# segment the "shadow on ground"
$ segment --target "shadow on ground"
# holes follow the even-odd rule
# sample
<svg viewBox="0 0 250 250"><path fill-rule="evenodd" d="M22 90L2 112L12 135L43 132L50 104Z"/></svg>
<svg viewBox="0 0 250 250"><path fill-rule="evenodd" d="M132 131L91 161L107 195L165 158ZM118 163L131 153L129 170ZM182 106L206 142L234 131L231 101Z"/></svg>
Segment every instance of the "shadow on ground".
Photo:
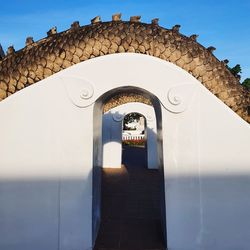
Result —
<svg viewBox="0 0 250 250"><path fill-rule="evenodd" d="M146 149L142 148L123 146L123 167L118 169L104 168L102 174L102 211L101 224L95 246L95 250L118 249L125 250L134 249L138 250L149 249L164 249L164 244L160 220L160 174L158 170L149 170L146 166Z"/></svg>

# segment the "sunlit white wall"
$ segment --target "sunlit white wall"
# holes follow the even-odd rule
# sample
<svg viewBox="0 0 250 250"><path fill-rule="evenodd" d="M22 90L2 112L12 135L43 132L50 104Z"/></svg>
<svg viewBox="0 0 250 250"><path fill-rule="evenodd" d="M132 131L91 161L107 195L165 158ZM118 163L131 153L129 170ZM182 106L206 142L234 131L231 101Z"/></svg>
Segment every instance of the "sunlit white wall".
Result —
<svg viewBox="0 0 250 250"><path fill-rule="evenodd" d="M90 249L92 245L92 198L93 142L93 109L95 100L108 91L118 87L133 86L144 89L156 96L161 103L162 117L163 155L165 182L168 250L184 250L212 249L216 250L249 249L250 221L250 156L249 152L250 142L250 126L201 85L202 84L185 71L170 63L149 56L133 54L117 54L101 57L77 64L15 94L0 103L0 129L1 133L0 148L0 249L13 250L26 249L71 250Z"/></svg>

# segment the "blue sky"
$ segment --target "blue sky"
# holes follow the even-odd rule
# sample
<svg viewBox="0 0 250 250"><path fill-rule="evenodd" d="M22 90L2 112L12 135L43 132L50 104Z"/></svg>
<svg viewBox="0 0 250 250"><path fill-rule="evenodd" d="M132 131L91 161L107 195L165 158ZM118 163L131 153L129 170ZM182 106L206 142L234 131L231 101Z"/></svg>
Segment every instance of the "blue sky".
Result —
<svg viewBox="0 0 250 250"><path fill-rule="evenodd" d="M159 24L164 27L169 28L176 24L180 24L182 33L186 35L195 34L199 35L198 42L205 46L215 46L217 49L214 53L220 60L229 59L231 67L238 63L242 65L242 79L250 76L250 0L176 0L97 0L93 1L77 0L70 0L66 1L52 0L33 1L29 0L11 0L13 1L0 0L0 41L5 51L9 45L14 45L17 51L23 47L27 36L33 36L35 40L43 38L48 30L53 26L57 26L58 31L62 31L69 28L71 23L76 20L80 21L81 25L89 24L90 20L95 16L100 15L103 21L110 21L113 13L122 12L122 20L128 20L131 15L142 15L142 22L149 22L156 17L160 18Z"/></svg>

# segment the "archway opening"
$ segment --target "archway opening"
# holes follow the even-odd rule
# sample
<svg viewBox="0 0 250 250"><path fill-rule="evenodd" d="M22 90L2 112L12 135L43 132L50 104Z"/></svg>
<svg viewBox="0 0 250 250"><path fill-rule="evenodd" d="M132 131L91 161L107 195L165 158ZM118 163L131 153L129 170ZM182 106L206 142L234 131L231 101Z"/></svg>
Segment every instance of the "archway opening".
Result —
<svg viewBox="0 0 250 250"><path fill-rule="evenodd" d="M99 230L95 228L96 237L93 242L96 249L166 249L166 230L164 180L162 160L161 121L161 109L159 101L145 91L135 88L128 87L127 90L123 88L124 94L134 91L144 95L152 100L156 118L157 128L155 136L158 142L157 149L158 169L148 169L147 138L147 118L143 115L133 112L121 117L118 111L111 116L103 114L103 108L106 102L105 98L101 101L101 105L96 111L102 110L102 120L99 124L95 122L96 129L100 125L102 133L102 146L95 135L96 143L94 141L94 166L95 168L98 162L101 168L99 178L93 178L93 195L94 193L93 202L94 215L99 208L94 206L100 204L99 223ZM114 156L116 151L112 149L112 145L118 144L120 139L122 154L122 165L113 168L104 166L103 161L96 154L98 151L105 159L105 146L108 142L107 137L110 142L109 155ZM117 126L117 122L120 122L120 138L112 134L112 130ZM110 127L104 127L103 121L108 119ZM96 187L101 187L98 195ZM99 202L96 201L99 196ZM96 163L95 159L99 159ZM94 169L94 173L98 171Z"/></svg>
<svg viewBox="0 0 250 250"><path fill-rule="evenodd" d="M125 115L123 119L122 126L122 164L126 166L134 165L143 165L146 169L148 165L147 156L147 121L144 115L136 112L132 112Z"/></svg>

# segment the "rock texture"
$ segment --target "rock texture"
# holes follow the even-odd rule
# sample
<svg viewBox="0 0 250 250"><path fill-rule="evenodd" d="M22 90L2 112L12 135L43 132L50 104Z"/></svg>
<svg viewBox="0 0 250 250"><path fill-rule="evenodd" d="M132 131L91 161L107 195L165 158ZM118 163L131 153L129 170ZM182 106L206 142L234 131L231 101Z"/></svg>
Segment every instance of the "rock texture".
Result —
<svg viewBox="0 0 250 250"><path fill-rule="evenodd" d="M106 102L103 109L103 113L107 112L108 111L117 106L128 103L133 102L138 102L143 103L148 105L152 105L151 101L147 98L142 95L138 94L126 93L122 94L118 94L106 101Z"/></svg>
<svg viewBox="0 0 250 250"><path fill-rule="evenodd" d="M180 25L176 25L171 29L167 29L163 28L158 25L158 19L153 19L151 24L140 23L140 16L131 17L129 22L120 21L120 14L115 14L112 22L101 22L100 17L93 18L91 25L80 27L78 23L74 23L69 30L57 34L55 26L48 33L48 37L36 42L30 39L26 43L26 47L16 53L13 47L9 48L8 54L0 62L0 100L4 99L10 95L53 74L73 65L91 58L114 53L129 52L145 54L151 55L173 63L184 69L196 78L214 94L239 115L248 122L250 122L250 117L247 111L250 104L250 93L240 85L239 80L234 77L226 67L224 62L219 61L211 52L216 48L212 47L206 48L196 42L197 35L187 37L179 33Z"/></svg>

